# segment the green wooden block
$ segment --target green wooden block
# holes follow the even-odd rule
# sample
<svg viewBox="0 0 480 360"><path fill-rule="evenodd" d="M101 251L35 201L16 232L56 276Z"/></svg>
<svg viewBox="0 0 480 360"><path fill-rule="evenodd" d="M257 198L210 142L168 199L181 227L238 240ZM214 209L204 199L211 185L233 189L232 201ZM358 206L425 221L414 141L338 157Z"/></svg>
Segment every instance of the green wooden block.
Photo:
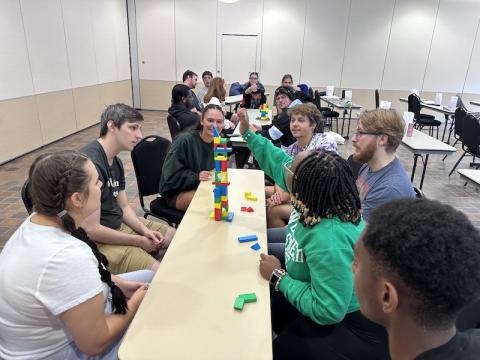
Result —
<svg viewBox="0 0 480 360"><path fill-rule="evenodd" d="M238 296L235 301L234 306L235 309L238 310L242 311L245 303L245 300L240 296Z"/></svg>
<svg viewBox="0 0 480 360"><path fill-rule="evenodd" d="M242 294L238 296L243 299L245 303L247 303L256 302L257 300L256 294L254 293L250 293L246 294Z"/></svg>

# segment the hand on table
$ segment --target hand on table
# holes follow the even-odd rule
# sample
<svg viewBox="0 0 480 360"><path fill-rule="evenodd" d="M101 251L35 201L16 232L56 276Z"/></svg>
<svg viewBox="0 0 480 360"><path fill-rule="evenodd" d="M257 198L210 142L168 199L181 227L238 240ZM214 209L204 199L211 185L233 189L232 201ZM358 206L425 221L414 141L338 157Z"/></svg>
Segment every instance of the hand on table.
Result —
<svg viewBox="0 0 480 360"><path fill-rule="evenodd" d="M211 173L208 171L200 171L199 176L199 180L202 181L208 181L211 177Z"/></svg>
<svg viewBox="0 0 480 360"><path fill-rule="evenodd" d="M275 256L262 253L261 255L260 253L260 264L259 266L260 272L263 278L269 281L271 277L274 269L281 269L282 267L280 262Z"/></svg>

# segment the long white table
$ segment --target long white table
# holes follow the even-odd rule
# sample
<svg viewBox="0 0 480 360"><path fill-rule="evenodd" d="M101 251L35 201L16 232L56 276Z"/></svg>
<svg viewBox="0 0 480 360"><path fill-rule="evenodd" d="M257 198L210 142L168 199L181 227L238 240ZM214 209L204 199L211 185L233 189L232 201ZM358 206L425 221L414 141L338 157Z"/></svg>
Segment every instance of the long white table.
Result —
<svg viewBox="0 0 480 360"><path fill-rule="evenodd" d="M342 120L342 124L341 131L340 135L346 139L349 139L349 134L351 119L352 110L357 110L361 109L361 106L353 103L349 104L346 103L345 100L335 96L321 96L320 99L324 101L329 105L334 108L342 110L343 115ZM348 112L348 123L347 132L348 133L344 134L345 117ZM338 132L338 123L337 125L337 134Z"/></svg>
<svg viewBox="0 0 480 360"><path fill-rule="evenodd" d="M411 176L412 184L414 179L418 157L424 155L425 155L424 165L419 188L422 189L428 162L429 155L432 154L447 155L456 152L456 148L449 145L420 131L414 129L411 137L404 136L402 140L402 145L412 152L414 156L414 163Z"/></svg>
<svg viewBox="0 0 480 360"><path fill-rule="evenodd" d="M426 102L423 98L421 101L421 106L429 109L433 111L438 112L443 114L445 118L445 125L444 130L442 136L442 141L444 141L446 130L450 121L450 127L447 142L445 143L449 144L450 139L453 129L454 125L454 121L455 109L451 109L445 106L431 103L430 101ZM400 98L399 101L408 103L408 98Z"/></svg>
<svg viewBox="0 0 480 360"><path fill-rule="evenodd" d="M210 214L213 209L213 186L210 181L201 183L190 206L187 211L148 291L135 317L126 334L119 351L119 359L124 360L169 359L272 359L272 347L269 284L259 273L259 252L267 252L264 188L264 172L257 170L228 169L230 210L235 212L233 223L211 221ZM246 303L242 312L232 308L236 297L242 293L256 293L257 303ZM256 234L262 249L258 252L250 249L251 243L238 243L238 236ZM251 191L258 197L258 201L247 201L244 197L245 191ZM241 205L254 207L254 213L241 212Z"/></svg>
<svg viewBox="0 0 480 360"><path fill-rule="evenodd" d="M462 179L463 179L467 182L472 184L478 187L480 187L480 170L478 169L458 169L457 171Z"/></svg>

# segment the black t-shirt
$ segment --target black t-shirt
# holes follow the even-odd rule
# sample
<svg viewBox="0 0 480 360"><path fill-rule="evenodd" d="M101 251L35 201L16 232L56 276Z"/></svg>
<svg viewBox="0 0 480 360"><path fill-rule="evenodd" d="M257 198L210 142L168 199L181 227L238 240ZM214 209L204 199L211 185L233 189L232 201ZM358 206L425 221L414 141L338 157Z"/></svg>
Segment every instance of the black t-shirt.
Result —
<svg viewBox="0 0 480 360"><path fill-rule="evenodd" d="M426 351L419 356L414 360L476 360L480 359L480 329L472 329L464 332L457 332L455 336L447 343L439 347Z"/></svg>
<svg viewBox="0 0 480 360"><path fill-rule="evenodd" d="M80 151L82 153L89 157L96 167L99 174L99 177L103 184L101 192L101 214L100 223L103 225L116 230L121 224L123 220L123 212L119 205L118 206L117 198L119 191L125 190L125 176L122 161L116 156L114 157L112 166L109 166L107 157L101 144L96 140L83 147Z"/></svg>

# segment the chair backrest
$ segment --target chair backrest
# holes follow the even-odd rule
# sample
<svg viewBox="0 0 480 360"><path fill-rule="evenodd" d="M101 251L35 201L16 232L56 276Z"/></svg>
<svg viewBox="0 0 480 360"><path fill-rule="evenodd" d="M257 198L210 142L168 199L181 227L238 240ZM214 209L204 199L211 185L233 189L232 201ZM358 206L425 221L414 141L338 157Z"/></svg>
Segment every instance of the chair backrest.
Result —
<svg viewBox="0 0 480 360"><path fill-rule="evenodd" d="M476 117L473 113L467 113L464 124L462 133L464 135L460 137L460 141L462 141L462 145L467 151L476 156L480 157L480 119Z"/></svg>
<svg viewBox="0 0 480 360"><path fill-rule="evenodd" d="M454 132L455 134L458 138L463 137L463 133L465 120L467 113L465 109L458 106L455 112L455 123Z"/></svg>
<svg viewBox="0 0 480 360"><path fill-rule="evenodd" d="M308 94L309 96L312 100L313 102L314 96L314 92L312 87L311 86L308 90Z"/></svg>
<svg viewBox="0 0 480 360"><path fill-rule="evenodd" d="M172 141L174 140L177 135L181 132L181 128L179 123L178 122L175 117L174 117L170 114L168 114L167 119L168 126L170 133Z"/></svg>
<svg viewBox="0 0 480 360"><path fill-rule="evenodd" d="M315 106L320 110L320 92L317 90L315 90L314 93L314 98L313 96Z"/></svg>
<svg viewBox="0 0 480 360"><path fill-rule="evenodd" d="M33 203L29 189L29 180L27 179L23 185L21 190L21 194L22 200L26 209L29 215L30 214L31 214L33 210Z"/></svg>
<svg viewBox="0 0 480 360"><path fill-rule="evenodd" d="M341 99L345 99L345 89L343 89L341 95Z"/></svg>
<svg viewBox="0 0 480 360"><path fill-rule="evenodd" d="M160 193L159 192L159 185L164 162L171 145L171 141L156 135L151 135L141 140L134 148L131 153L131 156L136 177L140 201L142 208L144 207L143 197Z"/></svg>
<svg viewBox="0 0 480 360"><path fill-rule="evenodd" d="M414 117L417 121L418 120L420 116L421 105L421 101L418 95L413 93L408 96L408 111L414 113Z"/></svg>
<svg viewBox="0 0 480 360"><path fill-rule="evenodd" d="M380 105L380 100L379 91L377 88L375 91L375 108L378 109Z"/></svg>

